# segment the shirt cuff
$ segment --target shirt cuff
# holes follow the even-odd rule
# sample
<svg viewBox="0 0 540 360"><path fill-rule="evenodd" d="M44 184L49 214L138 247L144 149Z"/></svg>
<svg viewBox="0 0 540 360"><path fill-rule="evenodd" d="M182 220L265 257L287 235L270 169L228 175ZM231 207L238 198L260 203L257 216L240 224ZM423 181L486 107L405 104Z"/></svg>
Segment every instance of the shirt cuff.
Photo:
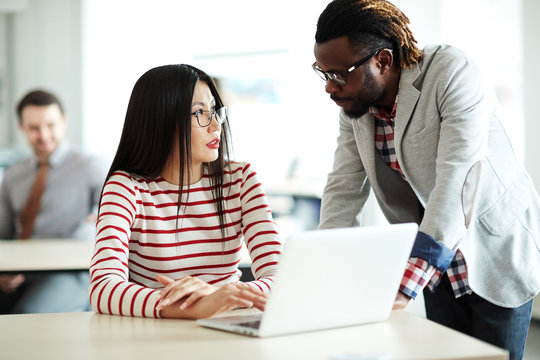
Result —
<svg viewBox="0 0 540 360"><path fill-rule="evenodd" d="M428 283L432 276L435 272L436 268L420 258L410 258L400 285L400 291L414 300Z"/></svg>
<svg viewBox="0 0 540 360"><path fill-rule="evenodd" d="M442 244L429 235L419 231L416 238L410 257L423 259L433 266L442 273L444 273L451 263L455 255L455 251L453 251Z"/></svg>

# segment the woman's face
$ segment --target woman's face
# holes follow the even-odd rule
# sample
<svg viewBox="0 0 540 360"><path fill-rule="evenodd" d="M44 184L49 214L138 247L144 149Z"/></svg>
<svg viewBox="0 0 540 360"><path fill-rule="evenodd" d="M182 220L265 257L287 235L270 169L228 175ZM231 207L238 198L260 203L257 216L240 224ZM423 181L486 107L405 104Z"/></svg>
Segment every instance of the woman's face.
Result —
<svg viewBox="0 0 540 360"><path fill-rule="evenodd" d="M197 112L201 123L208 122L212 112L216 110L215 100L207 83L202 81L198 81L195 86L191 111L191 146L192 166L196 167L203 163L215 161L219 155L218 149L220 144L221 126L216 120L214 116L211 117L210 125L202 128L198 123L196 115L192 114Z"/></svg>

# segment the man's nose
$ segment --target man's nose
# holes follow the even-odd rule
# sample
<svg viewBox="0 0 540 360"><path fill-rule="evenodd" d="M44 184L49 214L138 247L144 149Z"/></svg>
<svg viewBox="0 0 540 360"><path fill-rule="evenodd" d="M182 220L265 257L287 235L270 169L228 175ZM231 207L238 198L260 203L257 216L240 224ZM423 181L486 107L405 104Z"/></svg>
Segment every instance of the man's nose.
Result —
<svg viewBox="0 0 540 360"><path fill-rule="evenodd" d="M340 90L340 86L336 84L332 81L327 79L325 87L325 91L329 94L335 93L336 91Z"/></svg>
<svg viewBox="0 0 540 360"><path fill-rule="evenodd" d="M44 138L47 137L49 131L48 131L47 127L40 127L38 130L38 134L40 138Z"/></svg>

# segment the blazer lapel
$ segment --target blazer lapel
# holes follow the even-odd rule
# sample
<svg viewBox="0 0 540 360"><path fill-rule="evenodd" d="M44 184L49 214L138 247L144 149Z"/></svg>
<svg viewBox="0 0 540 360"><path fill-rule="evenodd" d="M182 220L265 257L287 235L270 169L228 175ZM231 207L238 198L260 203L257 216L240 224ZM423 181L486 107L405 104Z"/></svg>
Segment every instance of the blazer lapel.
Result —
<svg viewBox="0 0 540 360"><path fill-rule="evenodd" d="M402 153L401 152L402 137L412 117L413 112L421 93L413 84L420 74L420 69L417 63L410 69L404 69L401 74L398 95L398 102L396 110L394 140L396 149L396 153L399 163L403 165Z"/></svg>
<svg viewBox="0 0 540 360"><path fill-rule="evenodd" d="M409 122L420 95L420 91L414 87L413 82L417 79L420 74L419 66L415 64L412 69L403 70L400 79L400 88L398 92L398 103L396 111L394 139L397 157L400 164L403 166L403 160L401 156L401 142L403 134ZM375 119L369 112L360 118L352 121L361 160L372 187L375 193L382 194L378 181L377 173L374 159L379 155L375 147Z"/></svg>
<svg viewBox="0 0 540 360"><path fill-rule="evenodd" d="M365 115L358 119L353 120L354 131L359 150L359 154L367 174L370 179L376 179L376 173L375 162L372 160L376 157L381 155L376 154L375 143L375 119L368 111Z"/></svg>

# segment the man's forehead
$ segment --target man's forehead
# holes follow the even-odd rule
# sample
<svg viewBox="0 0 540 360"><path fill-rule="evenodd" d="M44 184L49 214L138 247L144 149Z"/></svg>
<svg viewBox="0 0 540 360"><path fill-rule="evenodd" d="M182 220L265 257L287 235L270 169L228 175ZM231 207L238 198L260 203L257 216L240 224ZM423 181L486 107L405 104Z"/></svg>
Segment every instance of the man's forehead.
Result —
<svg viewBox="0 0 540 360"><path fill-rule="evenodd" d="M345 35L322 43L316 43L314 49L314 54L318 65L322 68L327 71L343 69L348 67L357 60L358 56L356 51L350 44L349 40Z"/></svg>
<svg viewBox="0 0 540 360"><path fill-rule="evenodd" d="M28 105L24 107L21 113L21 116L23 123L29 122L46 121L55 121L65 119L60 109L57 104L51 104L49 105Z"/></svg>

